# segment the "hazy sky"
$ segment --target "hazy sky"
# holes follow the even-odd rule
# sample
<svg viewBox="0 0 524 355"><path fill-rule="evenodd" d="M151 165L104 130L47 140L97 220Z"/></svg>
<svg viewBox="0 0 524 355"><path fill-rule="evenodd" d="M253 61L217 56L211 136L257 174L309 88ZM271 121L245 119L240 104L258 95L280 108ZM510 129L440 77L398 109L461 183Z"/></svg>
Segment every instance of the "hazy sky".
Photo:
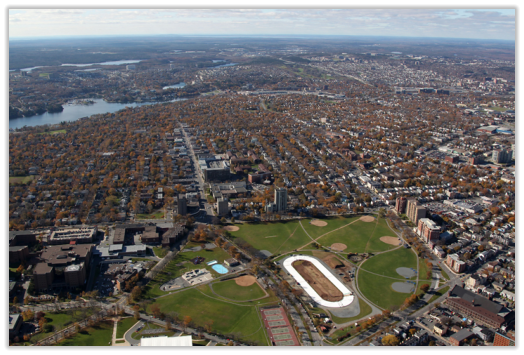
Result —
<svg viewBox="0 0 524 355"><path fill-rule="evenodd" d="M15 4L9 10L9 38L43 36L84 35L151 35L156 34L209 35L272 35L283 34L298 35L302 34L317 35L354 35L471 38L515 40L515 9L477 9L382 9L378 8L368 9L236 9L44 9L17 9ZM147 1L138 5L131 3L127 6L145 6ZM368 2L360 2L361 7ZM316 6L323 6L317 1Z"/></svg>

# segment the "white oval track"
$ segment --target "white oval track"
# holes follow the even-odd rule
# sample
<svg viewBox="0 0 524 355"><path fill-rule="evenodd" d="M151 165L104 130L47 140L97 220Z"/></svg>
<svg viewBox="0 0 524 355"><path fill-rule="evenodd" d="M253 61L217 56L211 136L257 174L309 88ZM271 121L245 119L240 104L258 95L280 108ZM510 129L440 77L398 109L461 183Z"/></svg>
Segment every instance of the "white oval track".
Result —
<svg viewBox="0 0 524 355"><path fill-rule="evenodd" d="M350 304L354 301L353 293L322 264L316 259L312 257L303 255L298 255L294 256L291 256L285 259L283 263L284 267L317 304L327 307L332 307L337 308L344 307ZM327 301L320 297L316 291L311 286L298 272L291 264L298 260L310 261L320 272L342 292L343 296L342 300L334 302Z"/></svg>

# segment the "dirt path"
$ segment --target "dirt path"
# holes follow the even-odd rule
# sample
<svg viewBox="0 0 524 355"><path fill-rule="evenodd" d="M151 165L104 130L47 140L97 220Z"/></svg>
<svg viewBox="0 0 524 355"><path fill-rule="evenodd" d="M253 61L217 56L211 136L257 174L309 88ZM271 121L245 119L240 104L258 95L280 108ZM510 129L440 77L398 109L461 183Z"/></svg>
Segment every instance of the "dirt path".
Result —
<svg viewBox="0 0 524 355"><path fill-rule="evenodd" d="M298 225L293 232L280 246L277 250L275 254L279 253L278 252L287 241L293 236L296 231L298 227ZM300 221L299 222L300 224Z"/></svg>

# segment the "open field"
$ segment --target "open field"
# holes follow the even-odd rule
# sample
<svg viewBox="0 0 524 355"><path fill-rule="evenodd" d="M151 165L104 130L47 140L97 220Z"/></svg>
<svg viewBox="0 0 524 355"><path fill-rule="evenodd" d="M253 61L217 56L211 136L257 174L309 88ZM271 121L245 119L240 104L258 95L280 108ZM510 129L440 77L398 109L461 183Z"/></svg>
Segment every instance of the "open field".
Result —
<svg viewBox="0 0 524 355"><path fill-rule="evenodd" d="M399 279L403 279L405 278L397 273L396 269L400 267L412 268L416 270L417 266L417 257L410 248L407 249L402 247L390 252L379 254L370 258L366 262L361 265L361 268L368 271L382 275ZM416 275L410 279L416 278Z"/></svg>
<svg viewBox="0 0 524 355"><path fill-rule="evenodd" d="M179 317L190 316L195 324L203 326L207 323L213 322L212 329L222 334L238 333L241 339L248 341L253 341L263 345L267 344L265 332L259 317L257 308L253 305L246 304L240 305L235 304L212 297L212 292L206 284L193 289L190 289L157 299L156 302L160 307L161 311L167 314L174 312L178 313Z"/></svg>
<svg viewBox="0 0 524 355"><path fill-rule="evenodd" d="M156 257L163 258L168 254L169 250L168 248L158 247L153 247L152 249Z"/></svg>
<svg viewBox="0 0 524 355"><path fill-rule="evenodd" d="M382 308L387 309L391 306L399 306L403 303L405 299L411 295L410 293L402 293L394 291L391 286L396 281L388 278L375 275L367 272L363 269L359 270L357 279L359 288L361 293L374 304Z"/></svg>
<svg viewBox="0 0 524 355"><path fill-rule="evenodd" d="M295 261L292 265L298 272L310 285L317 293L324 300L333 302L342 300L343 296L342 292L330 281L325 277L323 273L318 270L311 262L307 261Z"/></svg>
<svg viewBox="0 0 524 355"><path fill-rule="evenodd" d="M9 177L9 182L10 184L19 183L25 184L35 179L36 176L34 175L30 175L26 176L13 176Z"/></svg>
<svg viewBox="0 0 524 355"><path fill-rule="evenodd" d="M71 315L64 313L49 313L45 312L45 316L47 323L53 326L55 331L62 329L68 326L93 314L93 309L83 309L74 311ZM34 335L31 339L31 341L37 341L47 337L53 333L46 333L42 332Z"/></svg>
<svg viewBox="0 0 524 355"><path fill-rule="evenodd" d="M126 331L130 329L133 325L137 323L137 321L133 318L135 317L127 317L129 318L124 318L119 321L117 325L117 326L116 338L118 339L123 337Z"/></svg>
<svg viewBox="0 0 524 355"><path fill-rule="evenodd" d="M211 288L219 295L232 300L239 301L245 301L252 300L264 297L266 294L256 282L249 286L239 286L235 280L229 280L227 281L212 283Z"/></svg>
<svg viewBox="0 0 524 355"><path fill-rule="evenodd" d="M60 129L62 130L57 130L45 132L39 133L40 134L50 134L52 135L62 133L66 133L66 130L64 129Z"/></svg>
<svg viewBox="0 0 524 355"><path fill-rule="evenodd" d="M58 345L61 346L110 346L112 341L112 337L114 326L112 321L105 321L107 322L102 322L98 325L91 327L86 328L73 337L60 342Z"/></svg>
<svg viewBox="0 0 524 355"><path fill-rule="evenodd" d="M308 223L312 220L302 220L302 224L304 228L312 238L316 239L317 238L324 234L346 225L359 219L359 216L345 217L336 216L338 217L325 218L321 220L315 219L311 221L327 222L327 226L318 226L312 223Z"/></svg>
<svg viewBox="0 0 524 355"><path fill-rule="evenodd" d="M256 223L242 224L239 230L230 232L233 237L243 239L255 248L259 250L267 250L273 254L289 252L302 246L311 241L300 226L298 221L289 221L266 223ZM303 220L302 223L308 224L310 220Z"/></svg>
<svg viewBox="0 0 524 355"><path fill-rule="evenodd" d="M433 267L429 268L428 267L426 264L426 260L424 259L420 259L419 266L419 277L418 275L419 280L430 280L432 279L431 275L428 279L427 274L428 270L431 270L432 268Z"/></svg>
<svg viewBox="0 0 524 355"><path fill-rule="evenodd" d="M169 280L180 276L184 273L191 270L204 268L210 271L213 276L216 277L220 275L205 262L215 260L219 263L223 263L224 260L230 258L229 254L217 246L216 248L209 250L202 250L195 252L180 252L175 259L174 259L151 281L143 289L144 298L152 298L169 293L160 290L159 287ZM194 265L190 260L196 257L201 257L205 258L204 262ZM188 243L186 246L186 250L192 247L199 246L199 243Z"/></svg>
<svg viewBox="0 0 524 355"><path fill-rule="evenodd" d="M157 211L157 212L150 214L137 214L135 217L135 219L160 219L164 218L164 212L162 211Z"/></svg>

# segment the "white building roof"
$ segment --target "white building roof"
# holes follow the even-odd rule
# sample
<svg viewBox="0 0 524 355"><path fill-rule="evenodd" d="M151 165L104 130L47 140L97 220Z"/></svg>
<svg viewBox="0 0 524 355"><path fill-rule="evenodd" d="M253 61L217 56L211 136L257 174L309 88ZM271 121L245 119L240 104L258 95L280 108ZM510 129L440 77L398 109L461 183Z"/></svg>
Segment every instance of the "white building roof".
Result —
<svg viewBox="0 0 524 355"><path fill-rule="evenodd" d="M192 346L192 338L191 334L186 336L172 337L163 336L155 337L141 338L140 346Z"/></svg>

